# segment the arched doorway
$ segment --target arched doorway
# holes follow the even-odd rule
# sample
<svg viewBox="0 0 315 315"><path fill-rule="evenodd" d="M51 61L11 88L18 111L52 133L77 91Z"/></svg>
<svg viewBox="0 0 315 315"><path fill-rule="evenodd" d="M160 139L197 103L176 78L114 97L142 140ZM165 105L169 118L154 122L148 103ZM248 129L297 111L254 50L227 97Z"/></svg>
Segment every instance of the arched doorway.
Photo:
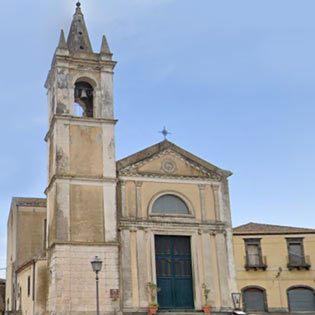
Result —
<svg viewBox="0 0 315 315"><path fill-rule="evenodd" d="M314 291L312 288L306 287L292 287L294 288L289 288L287 292L288 298L288 303L290 312L309 311L315 311L315 302Z"/></svg>
<svg viewBox="0 0 315 315"><path fill-rule="evenodd" d="M242 290L242 294L244 311L249 312L266 312L267 310L267 305L265 289L258 287L247 287Z"/></svg>

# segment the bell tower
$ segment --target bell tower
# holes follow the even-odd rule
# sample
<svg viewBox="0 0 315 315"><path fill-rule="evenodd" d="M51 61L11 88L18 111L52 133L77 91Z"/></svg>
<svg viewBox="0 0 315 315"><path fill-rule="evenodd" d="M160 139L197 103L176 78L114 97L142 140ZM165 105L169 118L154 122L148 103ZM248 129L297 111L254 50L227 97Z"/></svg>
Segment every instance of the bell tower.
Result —
<svg viewBox="0 0 315 315"><path fill-rule="evenodd" d="M116 194L116 174L114 128L116 122L113 117L113 70L115 66L105 35L103 37L100 53L93 52L83 14L78 1L67 40L62 30L45 86L48 90L49 118L49 129L45 139L48 145L48 184L46 189L47 201L47 242L49 277L47 311L55 314L94 313L96 309L95 300L95 276L89 263L96 255L102 259L103 267L99 275L100 313L113 313L114 307L109 295L110 289L119 289L118 247L117 234Z"/></svg>

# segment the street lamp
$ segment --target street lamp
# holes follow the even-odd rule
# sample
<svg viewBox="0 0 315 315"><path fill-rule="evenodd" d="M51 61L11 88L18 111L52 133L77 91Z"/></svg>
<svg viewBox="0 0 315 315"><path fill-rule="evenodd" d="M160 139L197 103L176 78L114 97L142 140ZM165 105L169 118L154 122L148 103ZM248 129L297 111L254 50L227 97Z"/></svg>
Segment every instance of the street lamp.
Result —
<svg viewBox="0 0 315 315"><path fill-rule="evenodd" d="M102 267L102 261L98 256L94 256L96 257L91 261L92 268L93 270L96 274L96 315L99 315L99 296L98 279L99 281L98 273L101 271Z"/></svg>

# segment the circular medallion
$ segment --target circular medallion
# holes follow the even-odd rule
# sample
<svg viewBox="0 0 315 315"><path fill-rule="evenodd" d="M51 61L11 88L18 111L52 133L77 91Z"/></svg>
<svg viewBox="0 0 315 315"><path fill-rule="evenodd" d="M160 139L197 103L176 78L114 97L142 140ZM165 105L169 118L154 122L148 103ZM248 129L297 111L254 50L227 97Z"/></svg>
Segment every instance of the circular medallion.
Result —
<svg viewBox="0 0 315 315"><path fill-rule="evenodd" d="M164 160L162 163L161 169L167 173L172 173L176 171L177 167L176 168L176 163L172 160L170 159L166 159L168 160Z"/></svg>

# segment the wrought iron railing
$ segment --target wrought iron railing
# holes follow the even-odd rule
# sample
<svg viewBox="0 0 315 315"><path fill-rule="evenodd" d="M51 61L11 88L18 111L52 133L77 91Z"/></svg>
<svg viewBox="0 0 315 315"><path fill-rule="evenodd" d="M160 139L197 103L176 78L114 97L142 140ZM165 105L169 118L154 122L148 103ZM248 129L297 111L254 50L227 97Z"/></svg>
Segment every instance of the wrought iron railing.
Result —
<svg viewBox="0 0 315 315"><path fill-rule="evenodd" d="M288 256L287 257L287 266L289 270L296 269L300 270L301 269L306 269L306 270L310 269L311 265L310 257L309 256L305 256L297 255L292 253Z"/></svg>
<svg viewBox="0 0 315 315"><path fill-rule="evenodd" d="M266 256L257 256L256 259L250 259L249 255L244 257L245 263L245 269L248 270L257 270L261 269L262 270L266 270L267 268L267 260Z"/></svg>

